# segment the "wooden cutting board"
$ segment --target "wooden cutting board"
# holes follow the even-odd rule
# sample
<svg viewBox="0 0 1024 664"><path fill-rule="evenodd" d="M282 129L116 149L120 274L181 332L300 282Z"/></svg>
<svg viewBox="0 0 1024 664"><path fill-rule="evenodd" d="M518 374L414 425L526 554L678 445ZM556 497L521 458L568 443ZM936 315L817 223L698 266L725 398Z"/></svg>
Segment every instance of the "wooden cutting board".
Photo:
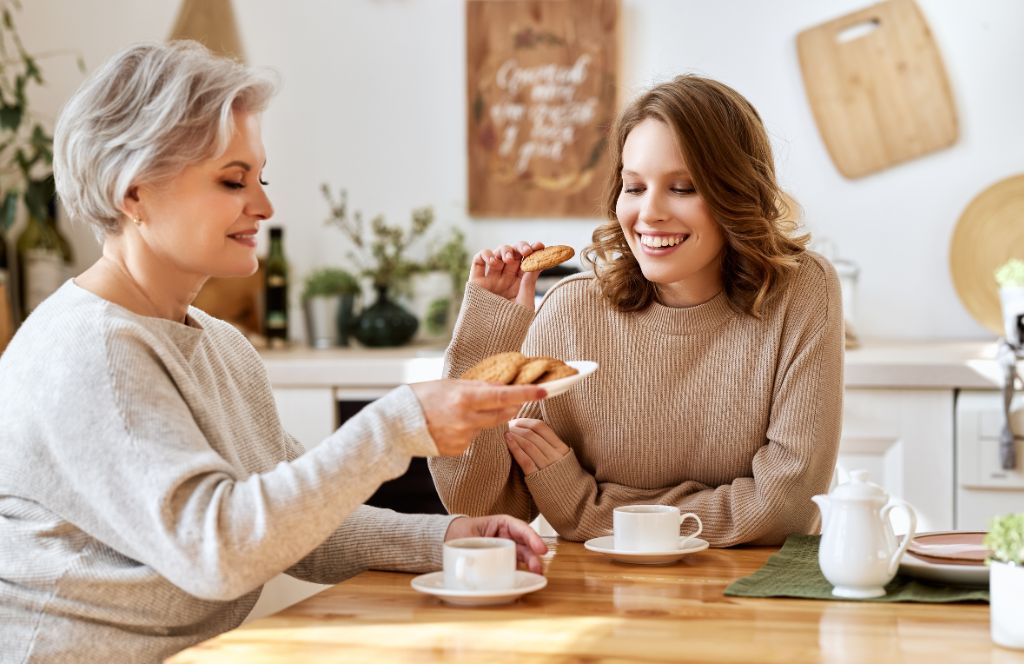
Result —
<svg viewBox="0 0 1024 664"><path fill-rule="evenodd" d="M971 201L957 222L950 245L950 267L953 284L962 303L975 320L999 336L1005 333L998 285L994 276L995 271L1009 259L1024 257L1024 173L1000 181L985 189Z"/></svg>
<svg viewBox="0 0 1024 664"><path fill-rule="evenodd" d="M797 37L798 54L807 96L820 132L835 165L845 177L857 178L951 145L958 139L958 120L944 65L927 23L913 0L888 0L800 32Z"/></svg>

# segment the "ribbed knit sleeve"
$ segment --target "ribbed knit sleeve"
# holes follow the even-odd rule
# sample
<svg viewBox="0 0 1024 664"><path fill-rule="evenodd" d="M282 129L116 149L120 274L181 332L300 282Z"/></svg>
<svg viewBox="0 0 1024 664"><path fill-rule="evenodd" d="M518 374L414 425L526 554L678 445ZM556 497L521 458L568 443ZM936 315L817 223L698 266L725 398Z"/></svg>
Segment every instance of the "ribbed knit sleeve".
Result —
<svg viewBox="0 0 1024 664"><path fill-rule="evenodd" d="M438 493L448 511L474 516L504 513L529 521L537 515L518 467L513 461L503 438L507 426L486 430L478 435L464 454L457 457L433 457L428 462ZM479 286L469 282L451 343L445 355L445 377L455 378L482 359L495 353L519 350L533 318L533 313L520 305L494 294Z"/></svg>
<svg viewBox="0 0 1024 664"><path fill-rule="evenodd" d="M358 508L326 541L286 572L293 577L317 583L337 583L368 569L388 571L425 572L440 569L442 562L443 539L450 523L457 517L448 515L405 514L364 505Z"/></svg>

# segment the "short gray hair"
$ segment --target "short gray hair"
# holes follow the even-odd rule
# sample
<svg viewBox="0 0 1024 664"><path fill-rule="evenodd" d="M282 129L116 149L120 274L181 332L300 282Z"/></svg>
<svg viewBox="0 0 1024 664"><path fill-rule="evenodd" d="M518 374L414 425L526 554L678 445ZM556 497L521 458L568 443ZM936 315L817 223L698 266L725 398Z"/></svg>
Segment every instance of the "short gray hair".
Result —
<svg viewBox="0 0 1024 664"><path fill-rule="evenodd" d="M71 220L92 224L98 238L120 233L124 215L120 208L131 187L144 183L159 183L176 175L189 165L224 153L234 130L232 111L263 112L277 85L273 75L215 55L194 41L178 41L165 44L139 44L121 51L83 83L61 111L54 132L54 173L58 195Z"/></svg>

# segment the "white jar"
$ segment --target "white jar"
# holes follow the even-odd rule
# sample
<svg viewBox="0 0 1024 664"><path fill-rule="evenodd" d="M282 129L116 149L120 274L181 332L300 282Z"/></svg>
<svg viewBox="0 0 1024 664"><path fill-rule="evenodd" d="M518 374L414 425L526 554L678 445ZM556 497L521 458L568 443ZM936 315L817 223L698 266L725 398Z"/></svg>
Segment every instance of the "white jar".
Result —
<svg viewBox="0 0 1024 664"><path fill-rule="evenodd" d="M1024 649L1024 567L1002 562L990 561L990 610L991 638L996 644L1007 648Z"/></svg>

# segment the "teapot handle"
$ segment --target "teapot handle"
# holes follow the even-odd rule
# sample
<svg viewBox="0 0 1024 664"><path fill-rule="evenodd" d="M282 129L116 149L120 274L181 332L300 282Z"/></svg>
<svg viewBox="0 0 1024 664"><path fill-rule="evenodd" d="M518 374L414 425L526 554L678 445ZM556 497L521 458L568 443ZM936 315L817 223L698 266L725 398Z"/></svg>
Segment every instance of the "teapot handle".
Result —
<svg viewBox="0 0 1024 664"><path fill-rule="evenodd" d="M907 502L897 499L892 499L882 510L881 515L884 520L889 521L892 510L898 508L902 508L908 516L909 526L907 534L903 537L903 541L891 558L890 558L888 570L889 574L894 575L898 567L900 561L916 532L916 514L914 510Z"/></svg>

